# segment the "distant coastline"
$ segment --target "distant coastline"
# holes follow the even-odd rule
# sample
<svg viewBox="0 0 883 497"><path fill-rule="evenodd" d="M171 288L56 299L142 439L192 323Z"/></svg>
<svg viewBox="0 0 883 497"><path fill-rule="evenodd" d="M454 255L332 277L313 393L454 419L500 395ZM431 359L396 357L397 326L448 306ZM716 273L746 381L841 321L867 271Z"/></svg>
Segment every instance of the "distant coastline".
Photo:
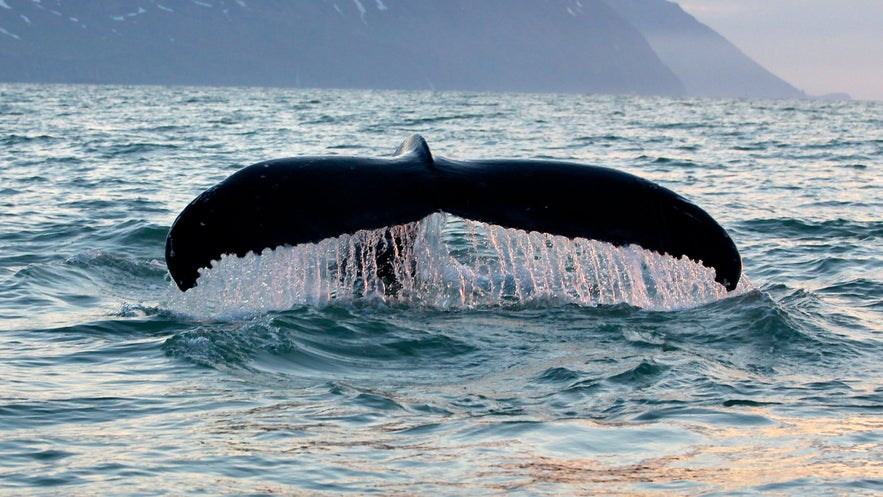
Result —
<svg viewBox="0 0 883 497"><path fill-rule="evenodd" d="M843 92L836 92L820 95L814 95L809 98L820 100L827 100L836 101L840 100L847 101L853 100L850 94Z"/></svg>

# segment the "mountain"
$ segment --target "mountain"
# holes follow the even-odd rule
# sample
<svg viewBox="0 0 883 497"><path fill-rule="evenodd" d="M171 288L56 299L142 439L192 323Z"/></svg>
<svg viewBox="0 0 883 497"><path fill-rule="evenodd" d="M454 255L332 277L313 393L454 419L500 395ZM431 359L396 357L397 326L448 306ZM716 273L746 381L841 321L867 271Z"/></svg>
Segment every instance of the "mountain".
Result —
<svg viewBox="0 0 883 497"><path fill-rule="evenodd" d="M680 6L673 2L656 0L608 0L608 5L640 31L660 58L676 75L683 84L688 95L707 97L756 97L779 98L806 98L807 95L765 69L747 56L726 39L682 10Z"/></svg>
<svg viewBox="0 0 883 497"><path fill-rule="evenodd" d="M764 94L772 77L720 37L713 50L741 63L733 70L739 78L725 71L704 73L678 50L688 51L694 41L718 35L666 0L315 0L0 0L0 81L189 85L232 85L596 93L659 95L722 95L733 88L713 84L720 75L730 77L737 89L751 88L751 96L785 96L775 84ZM666 14L654 23L648 8ZM666 42L684 30L679 43Z"/></svg>

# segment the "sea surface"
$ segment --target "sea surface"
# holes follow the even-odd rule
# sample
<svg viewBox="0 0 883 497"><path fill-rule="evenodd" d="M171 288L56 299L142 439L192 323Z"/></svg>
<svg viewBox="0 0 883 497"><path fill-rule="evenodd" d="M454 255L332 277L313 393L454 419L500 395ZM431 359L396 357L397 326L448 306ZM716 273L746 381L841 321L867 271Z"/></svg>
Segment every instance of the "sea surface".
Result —
<svg viewBox="0 0 883 497"><path fill-rule="evenodd" d="M0 84L0 495L532 495L881 495L883 485L883 102L682 99L604 96L225 88L118 87ZM163 260L166 233L177 215L195 196L240 168L266 159L304 155L388 156L412 133L423 134L434 154L452 158L559 158L616 168L656 181L701 205L728 230L742 253L745 274L737 291L726 293L700 265L628 247L507 230L438 214L414 224L422 248L412 256L423 280L396 295L340 290L341 275L302 270L377 233L362 232L310 246L285 247L240 259L228 256L204 272L196 289L182 294L170 280ZM575 273L572 257L592 253L591 268ZM623 198L611 211L638 199Z"/></svg>

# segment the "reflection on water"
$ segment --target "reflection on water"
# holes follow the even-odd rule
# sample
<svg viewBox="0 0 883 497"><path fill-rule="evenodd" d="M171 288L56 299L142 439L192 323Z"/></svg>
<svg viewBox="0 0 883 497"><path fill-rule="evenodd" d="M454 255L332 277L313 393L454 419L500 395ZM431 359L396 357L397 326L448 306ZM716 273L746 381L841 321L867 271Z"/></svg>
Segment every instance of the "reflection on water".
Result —
<svg viewBox="0 0 883 497"><path fill-rule="evenodd" d="M578 453L551 455L528 444L523 449L523 460L508 463L498 468L503 472L522 473L526 487L550 483L596 488L602 483L609 493L620 495L670 495L673 489L682 488L685 493L767 491L789 495L790 482L808 479L816 481L840 481L840 492L847 492L842 483L851 480L868 482L868 490L880 488L883 477L883 446L881 442L883 423L875 416L800 418L776 416L765 410L755 409L747 412L769 419L768 423L748 429L744 426L708 425L701 423L686 425L681 420L673 423L692 433L702 433L705 438L697 443L683 444L657 444L649 457L640 461L617 464L609 458L593 456L586 457ZM590 429L599 429L600 425L583 421L569 421L575 432L583 431L586 424ZM620 434L624 427L618 426Z"/></svg>
<svg viewBox="0 0 883 497"><path fill-rule="evenodd" d="M399 407L385 419L372 419L341 411L322 411L318 405L286 403L248 412L249 423L233 426L219 419L213 449L232 455L247 455L271 458L278 456L304 464L334 456L328 474L335 474L335 491L361 490L364 477L375 481L373 488L388 495L403 489L408 493L427 494L469 491L480 493L525 492L531 495L598 495L601 488L603 495L704 495L709 492L787 495L814 481L820 491L852 495L871 494L883 485L883 425L878 417L859 414L850 416L830 415L808 418L780 415L764 408L748 407L729 410L694 410L692 414L680 413L665 423L603 422L580 419L533 422L515 420L503 425L490 419L483 422L449 422L446 428L421 418L415 411L405 415Z"/></svg>

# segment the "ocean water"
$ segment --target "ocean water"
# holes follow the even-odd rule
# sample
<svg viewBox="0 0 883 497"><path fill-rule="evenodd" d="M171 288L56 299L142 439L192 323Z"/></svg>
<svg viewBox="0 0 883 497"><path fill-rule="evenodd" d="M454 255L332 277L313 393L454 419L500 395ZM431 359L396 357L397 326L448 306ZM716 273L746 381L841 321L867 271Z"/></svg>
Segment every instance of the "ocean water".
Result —
<svg viewBox="0 0 883 497"><path fill-rule="evenodd" d="M880 495L883 485L883 104L870 102L678 99L600 96L266 89L69 86L0 84L0 495ZM163 259L165 236L175 217L193 197L243 166L266 159L300 155L388 155L411 133L423 134L435 154L453 158L554 158L618 168L658 182L700 204L729 231L743 255L744 275L738 290L727 294L703 267L629 247L518 232L435 214L415 225L420 246L409 257L423 272L399 295L387 297L322 270L322 261L377 233L363 232L306 247L286 247L242 259L226 258L204 273L197 288L183 294L170 282ZM576 272L561 257L590 253Z"/></svg>

